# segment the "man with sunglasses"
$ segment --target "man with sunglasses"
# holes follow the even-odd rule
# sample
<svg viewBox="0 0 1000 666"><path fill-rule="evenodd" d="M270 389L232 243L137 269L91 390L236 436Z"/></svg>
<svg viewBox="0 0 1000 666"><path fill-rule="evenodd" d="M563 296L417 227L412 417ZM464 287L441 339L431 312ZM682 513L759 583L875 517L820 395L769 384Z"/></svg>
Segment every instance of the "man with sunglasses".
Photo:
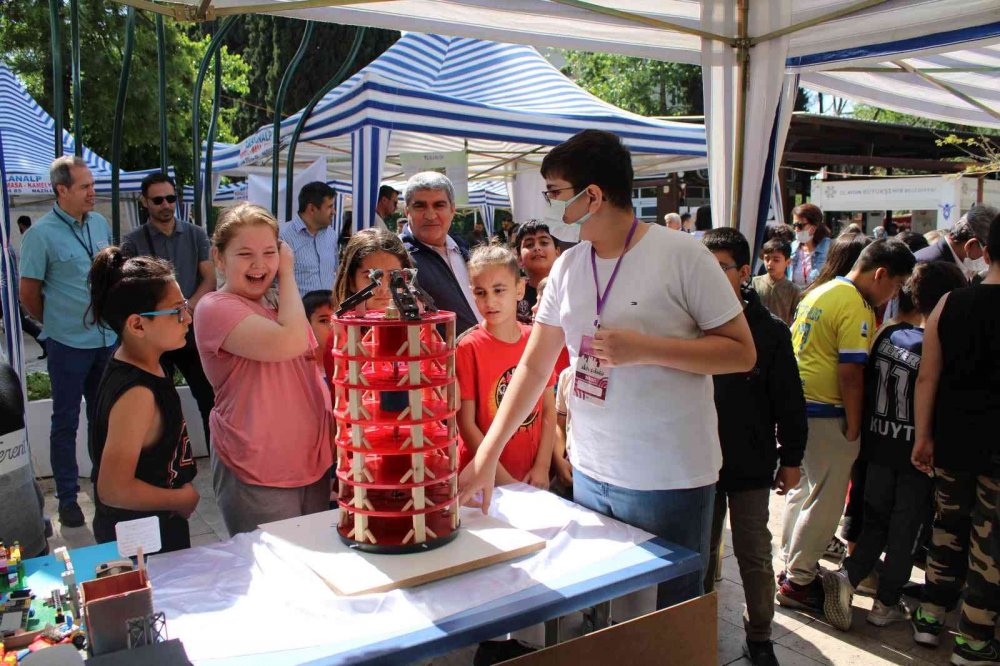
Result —
<svg viewBox="0 0 1000 666"><path fill-rule="evenodd" d="M192 312L204 295L216 289L216 274L210 255L209 239L204 229L176 218L176 190L174 180L166 173L152 173L142 180L140 201L148 213L148 221L124 237L121 245L123 253L129 257L143 255L166 259L172 263L178 284ZM161 363L168 375L172 375L175 368L183 375L197 403L202 418L206 445L209 441L209 415L214 404L214 392L204 373L195 341L193 324L188 331L186 346L162 355Z"/></svg>

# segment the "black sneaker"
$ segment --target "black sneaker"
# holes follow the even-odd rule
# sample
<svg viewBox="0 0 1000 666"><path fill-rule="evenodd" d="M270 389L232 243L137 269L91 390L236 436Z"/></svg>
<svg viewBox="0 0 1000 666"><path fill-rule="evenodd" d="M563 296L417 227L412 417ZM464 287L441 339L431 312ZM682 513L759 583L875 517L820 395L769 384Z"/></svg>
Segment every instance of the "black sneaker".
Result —
<svg viewBox="0 0 1000 666"><path fill-rule="evenodd" d="M537 650L517 640L512 639L501 641L485 641L480 643L474 656L473 666L489 666L537 651Z"/></svg>
<svg viewBox="0 0 1000 666"><path fill-rule="evenodd" d="M63 526L73 528L85 525L85 519L82 511L76 500L65 504L60 505L58 512L60 521Z"/></svg>
<svg viewBox="0 0 1000 666"><path fill-rule="evenodd" d="M911 624L913 632L914 641L920 645L933 648L938 646L940 642L939 636L944 627L944 623L923 613L922 608L918 607L911 615Z"/></svg>
<svg viewBox="0 0 1000 666"><path fill-rule="evenodd" d="M780 666L774 653L772 641L753 641L747 640L744 645L743 653L754 666Z"/></svg>
<svg viewBox="0 0 1000 666"><path fill-rule="evenodd" d="M957 636L955 640L955 647L949 662L956 666L1000 666L1000 644L994 639L987 641L981 649L974 649L964 638Z"/></svg>

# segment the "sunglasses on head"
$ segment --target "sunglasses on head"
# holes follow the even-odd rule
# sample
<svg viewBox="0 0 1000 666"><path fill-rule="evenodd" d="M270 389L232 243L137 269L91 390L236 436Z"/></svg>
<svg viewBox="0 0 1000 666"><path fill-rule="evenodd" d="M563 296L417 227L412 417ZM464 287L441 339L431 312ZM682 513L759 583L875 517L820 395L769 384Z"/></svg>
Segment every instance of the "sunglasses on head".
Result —
<svg viewBox="0 0 1000 666"><path fill-rule="evenodd" d="M162 205L165 201L171 204L175 203L177 199L177 195L168 195L164 196L147 197L152 204L157 205Z"/></svg>

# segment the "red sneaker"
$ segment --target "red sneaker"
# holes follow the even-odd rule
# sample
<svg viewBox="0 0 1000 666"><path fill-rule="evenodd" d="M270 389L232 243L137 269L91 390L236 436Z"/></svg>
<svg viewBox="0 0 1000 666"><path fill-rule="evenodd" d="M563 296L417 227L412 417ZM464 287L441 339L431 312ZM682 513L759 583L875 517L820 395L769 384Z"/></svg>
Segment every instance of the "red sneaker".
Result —
<svg viewBox="0 0 1000 666"><path fill-rule="evenodd" d="M786 607L822 612L824 596L822 584L818 578L813 580L809 585L801 586L796 584L786 578L781 584L776 594L776 598L779 604Z"/></svg>

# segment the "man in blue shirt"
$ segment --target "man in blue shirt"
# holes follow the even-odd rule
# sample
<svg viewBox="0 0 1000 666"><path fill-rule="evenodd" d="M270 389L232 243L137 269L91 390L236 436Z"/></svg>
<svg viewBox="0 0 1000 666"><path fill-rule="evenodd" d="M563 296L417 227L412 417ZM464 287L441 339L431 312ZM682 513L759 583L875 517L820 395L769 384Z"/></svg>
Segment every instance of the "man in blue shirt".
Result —
<svg viewBox="0 0 1000 666"><path fill-rule="evenodd" d="M96 196L94 178L82 157L63 156L52 162L49 178L57 198L54 207L28 230L22 241L20 268L20 298L29 314L44 325L47 336L48 365L53 397L50 443L50 457L57 488L60 521L66 528L84 525L84 517L77 501L79 472L76 460L76 435L79 424L80 399L86 397L88 419L93 418L99 383L116 341L115 333L94 323L91 318L88 276L94 256L113 242L106 218L93 211Z"/></svg>
<svg viewBox="0 0 1000 666"><path fill-rule="evenodd" d="M295 219L282 225L279 234L280 239L290 245L295 257L294 274L301 296L311 291L332 289L335 280L338 255L338 237L333 225L335 191L325 183L316 181L304 185L298 196L298 212Z"/></svg>

